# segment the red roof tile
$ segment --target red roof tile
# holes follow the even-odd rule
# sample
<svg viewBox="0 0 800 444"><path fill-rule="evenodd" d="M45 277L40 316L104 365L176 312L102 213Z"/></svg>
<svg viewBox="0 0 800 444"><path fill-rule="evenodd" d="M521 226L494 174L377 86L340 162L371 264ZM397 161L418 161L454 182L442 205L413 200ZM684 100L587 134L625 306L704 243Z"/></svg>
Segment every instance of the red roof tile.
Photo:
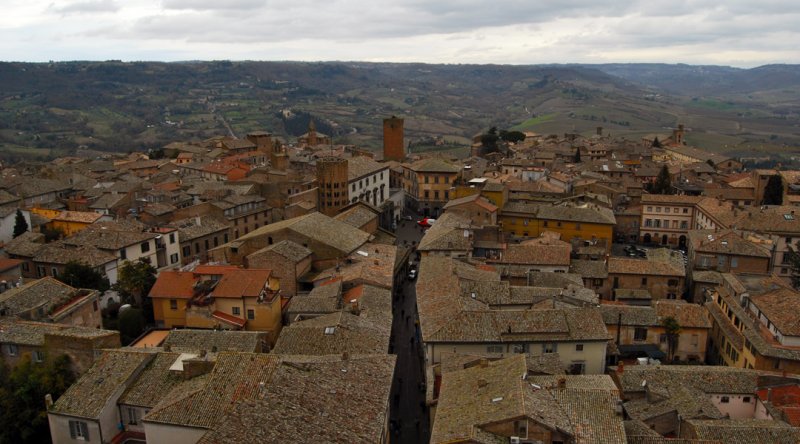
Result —
<svg viewBox="0 0 800 444"><path fill-rule="evenodd" d="M23 260L13 259L0 259L0 271L5 271L18 266L24 262Z"/></svg>
<svg viewBox="0 0 800 444"><path fill-rule="evenodd" d="M212 313L212 317L213 317L229 324L239 327L244 327L246 322L244 319L233 316L228 314L221 311L215 311Z"/></svg>
<svg viewBox="0 0 800 444"><path fill-rule="evenodd" d="M253 297L259 296L264 288L268 286L269 278L271 274L271 270L267 269L236 269L234 270L225 272L212 293L214 297L230 298Z"/></svg>
<svg viewBox="0 0 800 444"><path fill-rule="evenodd" d="M168 270L160 273L159 276L149 294L150 298L177 298L190 299L194 293L194 285L196 281L194 273L188 272L184 272Z"/></svg>

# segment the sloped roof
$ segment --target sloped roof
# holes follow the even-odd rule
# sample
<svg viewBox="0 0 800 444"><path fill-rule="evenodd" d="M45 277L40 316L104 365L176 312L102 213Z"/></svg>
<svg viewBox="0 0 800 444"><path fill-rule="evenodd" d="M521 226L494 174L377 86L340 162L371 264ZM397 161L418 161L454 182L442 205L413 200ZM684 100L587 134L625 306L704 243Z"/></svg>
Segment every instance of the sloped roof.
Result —
<svg viewBox="0 0 800 444"><path fill-rule="evenodd" d="M776 290L758 295L750 296L751 303L755 305L783 335L790 336L800 336L800 319L797 315L800 310L800 293L794 290L785 288L781 288Z"/></svg>
<svg viewBox="0 0 800 444"><path fill-rule="evenodd" d="M156 356L152 353L119 349L117 350L106 350L82 376L58 399L48 411L50 413L62 414L84 418L97 419L114 393L126 384L136 372Z"/></svg>
<svg viewBox="0 0 800 444"><path fill-rule="evenodd" d="M149 297L166 298L173 298L190 299L194 294L194 286L197 281L196 276L191 272L185 272L173 270L165 270L159 274L154 286L150 289Z"/></svg>
<svg viewBox="0 0 800 444"><path fill-rule="evenodd" d="M526 357L519 355L443 374L435 421L431 435L430 443L465 442L496 443L507 442L507 438L490 432L490 425L526 418L547 428L571 435L576 442L593 443L625 443L625 434L621 418L616 415L614 408L618 399L616 389L608 376L555 376L533 377L530 381L522 378L527 372ZM558 387L558 379L564 379L564 387Z"/></svg>
<svg viewBox="0 0 800 444"><path fill-rule="evenodd" d="M244 401L230 410L197 444L238 444L258 442L288 442L297 441L298 437L309 437L318 442L363 444L381 442L384 436L389 413L388 404L396 358L390 354L365 357L351 357L346 360L339 358L307 358L297 361L286 358L275 370L262 395Z"/></svg>
<svg viewBox="0 0 800 444"><path fill-rule="evenodd" d="M388 352L391 329L391 313L387 313L383 316L354 315L348 311L341 311L294 323L283 328L273 351L282 354L315 355L335 354L340 355L345 352L351 355L364 354L379 354Z"/></svg>
<svg viewBox="0 0 800 444"><path fill-rule="evenodd" d="M250 331L212 330L187 329L171 330L163 343L162 347L170 347L172 351L194 353L204 350L208 352L256 352L260 349L267 335L263 332Z"/></svg>
<svg viewBox="0 0 800 444"><path fill-rule="evenodd" d="M318 212L313 212L308 214L264 226L238 238L237 242L247 241L249 239L259 238L284 229L288 229L313 240L332 247L346 254L351 253L370 239L370 234L360 230L348 224L322 214Z"/></svg>

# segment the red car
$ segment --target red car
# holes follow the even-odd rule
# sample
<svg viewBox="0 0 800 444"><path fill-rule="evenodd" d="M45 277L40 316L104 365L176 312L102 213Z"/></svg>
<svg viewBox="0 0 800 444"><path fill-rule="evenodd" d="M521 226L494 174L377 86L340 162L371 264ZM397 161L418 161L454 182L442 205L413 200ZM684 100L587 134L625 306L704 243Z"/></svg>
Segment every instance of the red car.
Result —
<svg viewBox="0 0 800 444"><path fill-rule="evenodd" d="M435 221L435 219L426 217L427 218L422 219L416 223L422 227L430 227Z"/></svg>

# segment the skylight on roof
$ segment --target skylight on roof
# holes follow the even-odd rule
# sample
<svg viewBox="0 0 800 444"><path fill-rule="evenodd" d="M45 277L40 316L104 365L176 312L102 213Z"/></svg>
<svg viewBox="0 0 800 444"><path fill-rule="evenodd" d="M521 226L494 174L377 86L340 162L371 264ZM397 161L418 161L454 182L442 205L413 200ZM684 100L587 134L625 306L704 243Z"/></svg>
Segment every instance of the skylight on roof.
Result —
<svg viewBox="0 0 800 444"><path fill-rule="evenodd" d="M327 335L332 335L335 331L335 327L331 327L333 326L329 327L325 327L324 333Z"/></svg>
<svg viewBox="0 0 800 444"><path fill-rule="evenodd" d="M501 401L505 398L501 397L495 397L497 398L493 398L491 402L494 403L496 403Z"/></svg>
<svg viewBox="0 0 800 444"><path fill-rule="evenodd" d="M792 214L785 214L783 215L785 219L786 220L794 220L794 215Z"/></svg>

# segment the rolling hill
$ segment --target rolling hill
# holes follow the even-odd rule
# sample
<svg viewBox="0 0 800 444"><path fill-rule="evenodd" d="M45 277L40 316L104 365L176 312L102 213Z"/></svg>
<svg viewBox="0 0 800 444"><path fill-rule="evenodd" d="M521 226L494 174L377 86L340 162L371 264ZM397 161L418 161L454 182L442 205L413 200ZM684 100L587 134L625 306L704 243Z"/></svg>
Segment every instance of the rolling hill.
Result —
<svg viewBox="0 0 800 444"><path fill-rule="evenodd" d="M598 125L614 135L634 138L653 133L665 133L680 121L691 129L687 140L698 146L742 156L779 156L788 163L800 148L800 65L773 65L750 69L710 66L638 64L509 66L505 65L444 65L369 63L232 62L75 62L45 64L0 63L0 153L5 160L42 159L79 152L140 150L159 147L176 140L201 139L231 132L239 137L252 130L267 130L289 139L303 133L312 117L320 131L333 135L336 142L380 147L382 118L395 114L406 118L406 137L412 140L443 136L451 143L445 148L463 153L471 137L491 126L543 133L581 132L589 135Z"/></svg>

